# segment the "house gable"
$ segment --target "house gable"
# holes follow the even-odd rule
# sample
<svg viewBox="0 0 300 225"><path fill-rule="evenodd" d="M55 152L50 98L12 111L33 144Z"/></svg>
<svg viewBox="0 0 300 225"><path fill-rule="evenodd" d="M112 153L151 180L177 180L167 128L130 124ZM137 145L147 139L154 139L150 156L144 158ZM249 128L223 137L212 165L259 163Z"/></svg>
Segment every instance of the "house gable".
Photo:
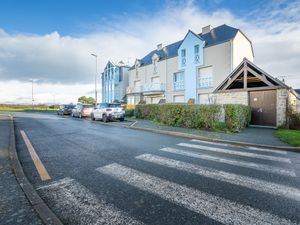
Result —
<svg viewBox="0 0 300 225"><path fill-rule="evenodd" d="M214 92L228 92L236 90L236 91L249 90L273 89L282 88L290 88L286 84L268 74L247 59L245 57L244 59L228 77L216 88Z"/></svg>

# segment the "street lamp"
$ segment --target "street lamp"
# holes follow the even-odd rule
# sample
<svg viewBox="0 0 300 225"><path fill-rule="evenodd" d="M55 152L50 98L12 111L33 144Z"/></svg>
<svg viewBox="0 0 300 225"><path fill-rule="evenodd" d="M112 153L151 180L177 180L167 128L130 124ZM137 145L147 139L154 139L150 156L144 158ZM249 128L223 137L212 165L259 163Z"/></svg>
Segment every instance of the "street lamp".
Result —
<svg viewBox="0 0 300 225"><path fill-rule="evenodd" d="M99 57L95 54L91 53L91 55L95 57L96 61L96 67L95 82L95 106L97 103L97 57Z"/></svg>

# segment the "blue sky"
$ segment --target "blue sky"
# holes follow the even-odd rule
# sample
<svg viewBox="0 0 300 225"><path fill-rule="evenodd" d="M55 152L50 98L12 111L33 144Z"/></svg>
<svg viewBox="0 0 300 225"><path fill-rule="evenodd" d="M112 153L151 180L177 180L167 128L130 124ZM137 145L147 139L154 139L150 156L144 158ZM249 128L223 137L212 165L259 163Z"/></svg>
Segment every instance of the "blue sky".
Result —
<svg viewBox="0 0 300 225"><path fill-rule="evenodd" d="M107 28L106 26L115 21L120 17L135 17L141 14L151 17L152 14L158 11L165 5L182 5L186 1L154 0L147 1L143 0L115 0L111 1L91 0L86 1L82 0L28 0L24 1L20 0L2 0L0 4L0 27L10 33L17 33L46 34L50 32L56 31L62 35L68 35L77 36L83 34L88 33ZM208 12L212 12L219 9L224 9L229 10L237 16L245 16L250 11L258 9L264 5L272 2L267 0L263 1L255 0L248 1L240 0L199 0L194 1L195 5L204 9ZM99 26L100 23L104 26Z"/></svg>
<svg viewBox="0 0 300 225"><path fill-rule="evenodd" d="M166 45L182 39L189 29L199 34L203 27L209 25L215 27L224 24L241 29L252 41L255 55L254 62L264 70L275 77L285 76L286 83L295 88L300 88L299 70L300 60L300 0L294 0L226 0L183 0L179 1L169 0L121 0L101 1L92 0L86 1L76 0L0 0L0 103L31 103L31 86L30 79L38 80L35 85L35 97L37 103L53 103L53 99L60 99L57 103L76 102L78 96L84 95L93 96L95 69L95 62L90 53L98 54L98 60L99 72L103 69L108 60L117 62L121 60L127 63L132 64L136 58L141 58L155 48L157 44Z"/></svg>

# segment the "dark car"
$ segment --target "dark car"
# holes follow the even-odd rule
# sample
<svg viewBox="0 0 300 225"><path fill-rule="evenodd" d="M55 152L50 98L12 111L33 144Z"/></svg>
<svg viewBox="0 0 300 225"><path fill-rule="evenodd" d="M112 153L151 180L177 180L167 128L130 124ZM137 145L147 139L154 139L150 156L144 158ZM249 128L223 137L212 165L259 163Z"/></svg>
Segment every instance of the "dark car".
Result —
<svg viewBox="0 0 300 225"><path fill-rule="evenodd" d="M57 115L71 115L72 111L75 106L75 105L70 104L68 105L60 105L58 110L57 111Z"/></svg>

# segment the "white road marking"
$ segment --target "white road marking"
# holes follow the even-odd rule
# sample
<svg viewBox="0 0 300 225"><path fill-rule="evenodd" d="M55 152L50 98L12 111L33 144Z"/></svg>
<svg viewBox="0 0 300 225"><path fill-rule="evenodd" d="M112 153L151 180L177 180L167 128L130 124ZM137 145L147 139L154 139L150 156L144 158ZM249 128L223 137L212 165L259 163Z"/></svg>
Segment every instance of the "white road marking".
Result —
<svg viewBox="0 0 300 225"><path fill-rule="evenodd" d="M294 224L288 219L278 217L278 216L244 205L210 194L168 181L121 165L115 163L95 169L99 172L113 177L142 190L149 192L169 201L179 205L197 213L199 213L207 217L225 224L257 224L255 225L264 224L270 224L274 225L285 224L285 225Z"/></svg>
<svg viewBox="0 0 300 225"><path fill-rule="evenodd" d="M207 160L222 163L228 164L230 165L253 169L265 172L278 174L281 175L287 176L296 177L295 171L267 165L239 160L221 158L221 157L205 155L204 154L187 151L174 148L171 148L167 147L169 148L165 148L159 149L162 151L181 155L195 158Z"/></svg>
<svg viewBox="0 0 300 225"><path fill-rule="evenodd" d="M247 149L259 151L266 152L270 152L280 154L286 155L287 153L287 151L281 150L273 150L264 148L252 147L247 147Z"/></svg>
<svg viewBox="0 0 300 225"><path fill-rule="evenodd" d="M214 147L205 146L192 144L184 143L180 143L176 145L192 148L198 149L215 152L229 154L241 156L244 156L254 158L268 160L282 162L287 163L291 163L291 160L288 158L279 157L264 155L253 153L238 151L234 151L227 149L225 149Z"/></svg>
<svg viewBox="0 0 300 225"><path fill-rule="evenodd" d="M184 171L217 180L241 186L259 191L265 192L274 195L292 199L293 200L300 201L300 191L299 189L266 181L245 176L213 169L201 166L188 163L167 158L149 154L144 154L136 157L137 158L149 162L168 167Z"/></svg>
<svg viewBox="0 0 300 225"><path fill-rule="evenodd" d="M80 224L84 225L88 224L103 225L143 225L143 223L132 218L124 212L116 208L112 205L108 203L103 200L99 200L96 195L91 192L85 187L74 180L69 178L66 178L38 188L38 190L53 202L54 202L53 206L56 211L63 212L58 216L65 221L67 221L71 224Z"/></svg>
<svg viewBox="0 0 300 225"><path fill-rule="evenodd" d="M286 151L280 150L275 150L263 148L253 147L246 147L247 150L252 150L256 151L269 152L279 154L286 155L287 153ZM204 141L196 139L193 139L190 141L194 142L206 144L222 146L228 147L228 146L244 148L245 147L239 146L238 146L230 144L214 142Z"/></svg>

